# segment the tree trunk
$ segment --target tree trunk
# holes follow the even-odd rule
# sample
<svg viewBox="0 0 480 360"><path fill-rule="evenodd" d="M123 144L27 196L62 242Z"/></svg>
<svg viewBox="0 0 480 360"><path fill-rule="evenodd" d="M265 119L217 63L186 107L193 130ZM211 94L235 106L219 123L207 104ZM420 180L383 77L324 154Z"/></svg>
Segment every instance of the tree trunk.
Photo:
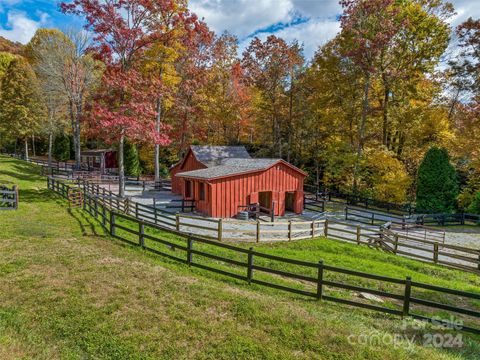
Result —
<svg viewBox="0 0 480 360"><path fill-rule="evenodd" d="M371 74L366 74L364 89L364 97L363 101L361 121L358 132L358 141L357 154L354 168L353 179L353 192L356 193L358 186L358 173L363 150L365 131L366 122L368 113L369 101L370 76Z"/></svg>
<svg viewBox="0 0 480 360"><path fill-rule="evenodd" d="M36 135L32 134L32 150L34 158L36 156L35 141L35 136Z"/></svg>
<svg viewBox="0 0 480 360"><path fill-rule="evenodd" d="M124 167L124 142L125 138L123 132L120 138L118 149L118 162L119 188L119 196L123 198L125 195L125 188Z"/></svg>
<svg viewBox="0 0 480 360"><path fill-rule="evenodd" d="M383 145L387 146L388 149L389 145L388 140L388 136L389 118L388 120L389 112L388 114L389 108L389 95L390 91L388 86L385 84L384 87L384 93L383 114L383 132L382 141ZM385 79L384 82L385 83Z"/></svg>
<svg viewBox="0 0 480 360"><path fill-rule="evenodd" d="M51 168L52 164L52 158L53 140L53 134L51 131L49 135L48 153L48 167Z"/></svg>
<svg viewBox="0 0 480 360"><path fill-rule="evenodd" d="M160 150L160 146L159 144L155 144L154 155L154 168L155 182L160 181L160 169L159 164ZM157 100L156 113L156 130L158 134L160 134L161 120L161 100L160 96Z"/></svg>
<svg viewBox="0 0 480 360"><path fill-rule="evenodd" d="M24 142L25 148L25 160L29 161L27 160L29 160L28 147L28 137L26 137Z"/></svg>

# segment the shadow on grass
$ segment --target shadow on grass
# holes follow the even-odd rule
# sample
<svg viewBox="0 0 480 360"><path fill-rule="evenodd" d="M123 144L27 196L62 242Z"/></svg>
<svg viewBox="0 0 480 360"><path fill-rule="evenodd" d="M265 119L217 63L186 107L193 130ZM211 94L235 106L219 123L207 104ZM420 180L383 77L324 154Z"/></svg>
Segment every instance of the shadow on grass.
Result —
<svg viewBox="0 0 480 360"><path fill-rule="evenodd" d="M19 191L19 199L20 203L24 202L33 203L44 202L48 202L54 200L56 196L55 195L54 193L47 189L36 190L30 189L25 190L20 188Z"/></svg>

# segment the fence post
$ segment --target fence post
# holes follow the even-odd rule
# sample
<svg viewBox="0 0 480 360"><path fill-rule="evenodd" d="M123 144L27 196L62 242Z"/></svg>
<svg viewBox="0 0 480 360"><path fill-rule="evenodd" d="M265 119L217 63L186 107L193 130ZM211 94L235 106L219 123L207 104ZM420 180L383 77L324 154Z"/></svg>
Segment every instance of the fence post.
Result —
<svg viewBox="0 0 480 360"><path fill-rule="evenodd" d="M346 205L345 210L345 221L349 220L348 219L348 208Z"/></svg>
<svg viewBox="0 0 480 360"><path fill-rule="evenodd" d="M324 235L327 239L328 235L328 229L329 221L330 220L326 219L324 225Z"/></svg>
<svg viewBox="0 0 480 360"><path fill-rule="evenodd" d="M323 287L323 275L324 269L323 260L320 260L318 264L317 286L317 299L320 300L322 299Z"/></svg>
<svg viewBox="0 0 480 360"><path fill-rule="evenodd" d="M187 262L188 266L191 266L192 260L192 256L193 256L192 252L193 246L193 241L190 235L187 239Z"/></svg>
<svg viewBox="0 0 480 360"><path fill-rule="evenodd" d="M394 253L397 254L398 248L398 242L399 238L398 234L395 234L394 237Z"/></svg>
<svg viewBox="0 0 480 360"><path fill-rule="evenodd" d="M110 234L111 236L115 236L115 214L112 210L110 213Z"/></svg>
<svg viewBox="0 0 480 360"><path fill-rule="evenodd" d="M438 263L438 243L434 243L433 256L433 260L435 264Z"/></svg>
<svg viewBox="0 0 480 360"><path fill-rule="evenodd" d="M138 220L139 216L139 205L136 201L135 206L135 216Z"/></svg>
<svg viewBox="0 0 480 360"><path fill-rule="evenodd" d="M15 199L14 208L16 210L18 209L19 199L19 197L18 186L16 185L13 186L14 195Z"/></svg>
<svg viewBox="0 0 480 360"><path fill-rule="evenodd" d="M411 277L407 276L406 278L405 291L404 295L403 312L403 316L408 316L409 314L410 303L411 291Z"/></svg>
<svg viewBox="0 0 480 360"><path fill-rule="evenodd" d="M311 234L312 240L315 236L315 221L313 220L311 224Z"/></svg>
<svg viewBox="0 0 480 360"><path fill-rule="evenodd" d="M358 224L357 226L356 229L356 236L357 244L360 245L361 241L361 228Z"/></svg>
<svg viewBox="0 0 480 360"><path fill-rule="evenodd" d="M176 230L179 231L180 227L180 222L179 215L177 212L176 217Z"/></svg>
<svg viewBox="0 0 480 360"><path fill-rule="evenodd" d="M251 247L249 248L248 257L248 261L247 274L247 278L248 284L251 284L252 279L253 275L253 247Z"/></svg>
<svg viewBox="0 0 480 360"><path fill-rule="evenodd" d="M288 240L291 241L292 237L292 222L290 219L288 222Z"/></svg>
<svg viewBox="0 0 480 360"><path fill-rule="evenodd" d="M372 211L371 220L371 225L374 225L374 215L375 215Z"/></svg>
<svg viewBox="0 0 480 360"><path fill-rule="evenodd" d="M222 240L222 234L223 228L222 221L221 217L218 221L218 241L221 242Z"/></svg>
<svg viewBox="0 0 480 360"><path fill-rule="evenodd" d="M258 243L260 240L260 222L261 221L257 220L256 225L256 242Z"/></svg>
<svg viewBox="0 0 480 360"><path fill-rule="evenodd" d="M272 201L271 216L271 222L274 222L275 212L275 208L276 202L274 201Z"/></svg>
<svg viewBox="0 0 480 360"><path fill-rule="evenodd" d="M140 221L139 224L139 244L141 248L145 248L144 237L144 223Z"/></svg>
<svg viewBox="0 0 480 360"><path fill-rule="evenodd" d="M105 229L106 226L106 213L105 204L102 204L102 224Z"/></svg>

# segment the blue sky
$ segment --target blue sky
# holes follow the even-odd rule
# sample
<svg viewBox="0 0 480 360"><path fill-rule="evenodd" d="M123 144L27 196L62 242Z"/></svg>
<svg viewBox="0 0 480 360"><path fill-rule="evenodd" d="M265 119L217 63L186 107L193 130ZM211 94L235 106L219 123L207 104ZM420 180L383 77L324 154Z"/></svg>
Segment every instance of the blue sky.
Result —
<svg viewBox="0 0 480 360"><path fill-rule="evenodd" d="M246 47L253 36L265 38L272 33L289 41L297 40L304 44L305 54L309 59L319 46L335 36L339 29L338 16L341 10L337 0L190 0L190 8L208 23L212 29L219 33L226 30L236 35L240 42L240 50ZM80 27L82 23L81 19L71 16L65 16L58 11L58 0L0 0L0 35L12 40L27 43L39 27L57 27L63 29L74 27ZM480 11L479 0L451 0L458 14L450 20L453 26L470 17L480 17Z"/></svg>

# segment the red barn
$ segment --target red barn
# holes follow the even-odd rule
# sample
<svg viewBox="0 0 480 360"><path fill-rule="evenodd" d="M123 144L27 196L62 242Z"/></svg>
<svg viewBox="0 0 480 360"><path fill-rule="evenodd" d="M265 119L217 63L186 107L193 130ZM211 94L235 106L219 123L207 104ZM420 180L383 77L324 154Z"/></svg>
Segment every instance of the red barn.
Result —
<svg viewBox="0 0 480 360"><path fill-rule="evenodd" d="M251 159L244 147L235 147L234 153L238 152L244 157L222 157L213 159L218 152L214 149L212 157L207 155L209 151L217 147L192 147L183 161L173 168L172 187L175 181L184 199L195 200L195 206L197 211L212 217L233 217L243 210L242 206L259 203L262 207L271 208L274 204L274 214L282 216L287 211L301 213L303 209L303 185L306 173L281 159ZM202 150L202 156L196 156L197 150ZM198 159L203 157L203 161Z"/></svg>

